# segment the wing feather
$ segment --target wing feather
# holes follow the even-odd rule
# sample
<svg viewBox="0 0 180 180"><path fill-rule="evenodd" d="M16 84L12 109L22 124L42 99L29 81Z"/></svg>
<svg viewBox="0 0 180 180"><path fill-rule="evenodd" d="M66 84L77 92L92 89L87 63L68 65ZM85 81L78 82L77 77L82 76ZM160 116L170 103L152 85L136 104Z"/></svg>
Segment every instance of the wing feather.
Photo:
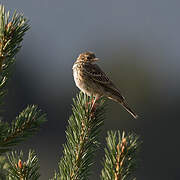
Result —
<svg viewBox="0 0 180 180"><path fill-rule="evenodd" d="M93 80L99 82L97 83L106 84L110 84L111 82L110 80L106 75L100 68L97 64L86 64L84 69L86 74L88 74Z"/></svg>
<svg viewBox="0 0 180 180"><path fill-rule="evenodd" d="M122 99L125 99L121 94L117 87L113 84L113 83L101 69L97 64L86 64L84 70L85 72L89 77L90 78L97 83L98 83L102 86L103 86L105 90L109 92L110 91L113 95L118 97Z"/></svg>
<svg viewBox="0 0 180 180"><path fill-rule="evenodd" d="M100 68L97 64L89 64L91 65L86 64L84 69L86 74L88 74L93 80L98 82L102 84L110 84L112 83L108 77L106 75Z"/></svg>

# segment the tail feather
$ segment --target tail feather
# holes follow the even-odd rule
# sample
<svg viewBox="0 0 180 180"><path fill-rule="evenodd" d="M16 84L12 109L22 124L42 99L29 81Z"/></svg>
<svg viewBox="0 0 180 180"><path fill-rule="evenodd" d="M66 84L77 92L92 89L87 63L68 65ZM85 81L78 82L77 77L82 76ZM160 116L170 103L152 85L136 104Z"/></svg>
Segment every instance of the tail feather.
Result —
<svg viewBox="0 0 180 180"><path fill-rule="evenodd" d="M130 108L128 104L125 100L125 98L121 95L119 91L112 91L110 92L112 93L107 95L108 98L113 100L121 104L126 110L128 112L136 119L138 118L138 115Z"/></svg>
<svg viewBox="0 0 180 180"><path fill-rule="evenodd" d="M128 111L136 120L138 117L138 116L129 106L125 101L119 103L127 110L125 111Z"/></svg>

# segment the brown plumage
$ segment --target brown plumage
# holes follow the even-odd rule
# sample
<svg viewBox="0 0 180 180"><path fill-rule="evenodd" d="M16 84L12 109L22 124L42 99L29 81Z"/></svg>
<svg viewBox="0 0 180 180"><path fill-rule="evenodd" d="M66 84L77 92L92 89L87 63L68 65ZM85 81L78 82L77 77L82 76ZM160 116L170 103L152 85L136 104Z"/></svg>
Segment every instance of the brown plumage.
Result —
<svg viewBox="0 0 180 180"><path fill-rule="evenodd" d="M94 102L101 97L104 96L117 102L121 104L134 118L138 117L136 113L130 108L125 100L125 99L117 88L113 83L100 68L97 64L93 64L99 59L95 57L95 54L91 52L87 52L80 54L73 66L73 74L76 85L80 90L90 96L92 95L96 98Z"/></svg>

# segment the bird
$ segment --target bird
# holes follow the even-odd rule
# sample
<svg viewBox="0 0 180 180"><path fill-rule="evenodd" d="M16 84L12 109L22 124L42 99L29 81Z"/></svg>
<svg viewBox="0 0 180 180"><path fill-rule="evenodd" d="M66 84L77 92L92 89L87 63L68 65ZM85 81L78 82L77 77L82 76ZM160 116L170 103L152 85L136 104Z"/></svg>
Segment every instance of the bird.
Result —
<svg viewBox="0 0 180 180"><path fill-rule="evenodd" d="M80 54L76 60L73 65L73 74L74 80L76 85L81 91L89 96L93 96L94 98L93 106L98 99L102 97L106 97L120 104L137 120L138 116L129 106L124 97L119 90L103 71L101 69L96 63L99 59L100 58L97 58L93 52L88 51Z"/></svg>

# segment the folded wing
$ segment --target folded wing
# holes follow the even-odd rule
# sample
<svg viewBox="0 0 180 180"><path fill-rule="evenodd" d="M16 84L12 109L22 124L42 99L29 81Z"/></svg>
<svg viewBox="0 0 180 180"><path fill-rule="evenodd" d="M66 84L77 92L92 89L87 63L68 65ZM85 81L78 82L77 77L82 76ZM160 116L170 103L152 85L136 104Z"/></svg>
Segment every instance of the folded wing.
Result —
<svg viewBox="0 0 180 180"><path fill-rule="evenodd" d="M118 97L122 99L120 100L124 100L125 99L121 94L114 84L113 83L107 76L100 68L97 64L92 64L90 65L85 65L84 72L85 70L85 72L89 77L90 78L97 83L98 83L102 86L103 86L105 90L111 92L113 95Z"/></svg>

